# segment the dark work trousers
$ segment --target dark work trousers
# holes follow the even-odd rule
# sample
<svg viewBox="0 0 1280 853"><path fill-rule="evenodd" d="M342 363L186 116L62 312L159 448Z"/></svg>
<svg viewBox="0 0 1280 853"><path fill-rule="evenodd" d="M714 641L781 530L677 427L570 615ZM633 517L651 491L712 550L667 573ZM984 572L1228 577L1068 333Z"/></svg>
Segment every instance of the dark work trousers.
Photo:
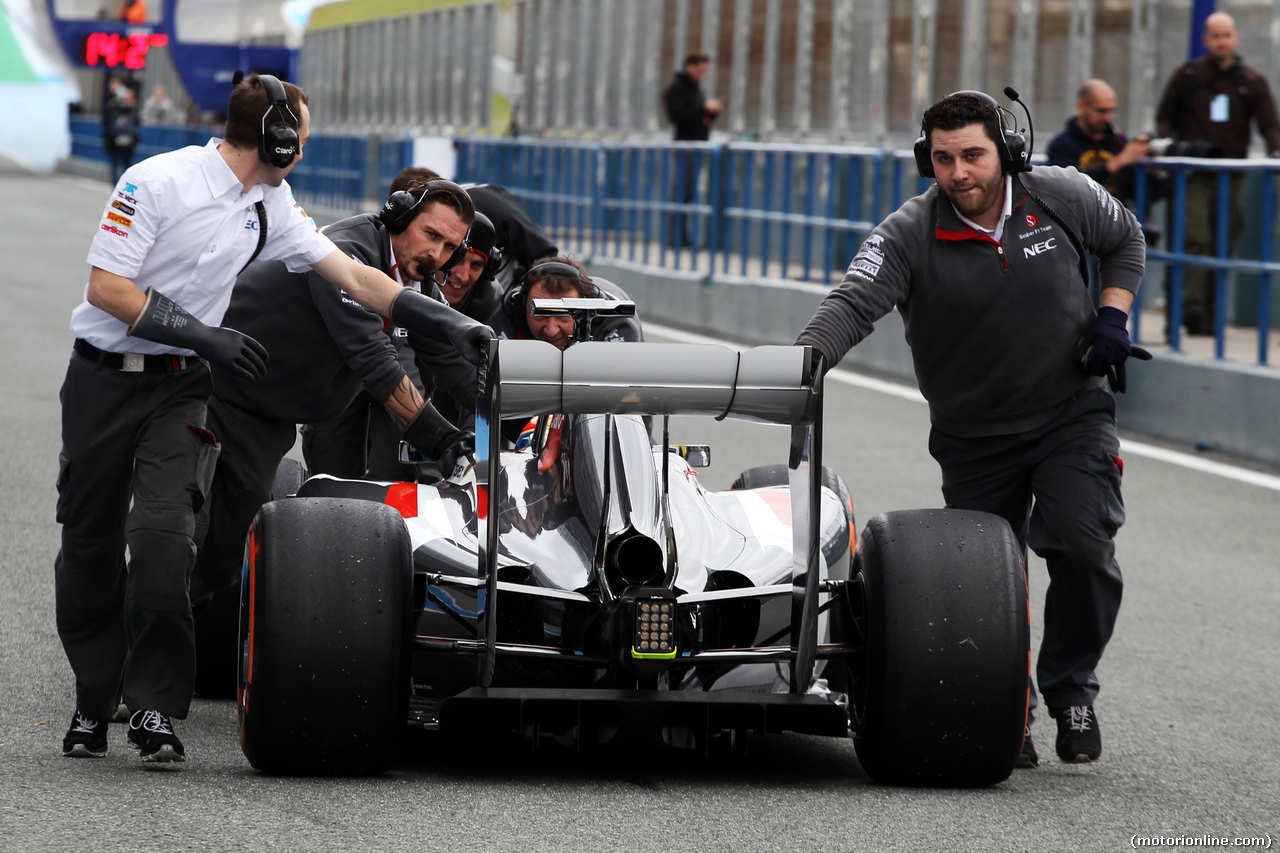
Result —
<svg viewBox="0 0 1280 853"><path fill-rule="evenodd" d="M256 512L270 498L278 465L297 440L296 424L262 417L213 396L208 403L208 427L218 437L221 447L209 500L199 515L207 521L207 532L200 546L191 585L191 601L199 608L214 592L234 585L239 577L243 561L245 536Z"/></svg>
<svg viewBox="0 0 1280 853"><path fill-rule="evenodd" d="M190 357L187 368L173 373L123 372L73 354L61 392L62 437L56 518L62 524L61 549L55 561L56 624L76 681L77 707L87 717L100 720L113 716L121 699L132 709L152 709L180 719L187 715L193 688L195 657L188 584L195 559L195 511L203 504L218 452L203 429L212 380L206 363Z"/></svg>
<svg viewBox="0 0 1280 853"><path fill-rule="evenodd" d="M701 150L680 150L674 152L672 158L674 198L678 203L688 205L694 203L696 196ZM668 245L677 249L686 247L697 248L695 239L697 230L697 223L693 216L684 212L672 212L670 219L668 238Z"/></svg>
<svg viewBox="0 0 1280 853"><path fill-rule="evenodd" d="M1046 561L1050 580L1045 597L1044 630L1036 671L1044 701L1049 708L1093 704L1099 689L1095 669L1112 634L1121 601L1123 581L1114 554L1114 536L1124 520L1118 438L1115 429L1115 399L1104 389L1082 391L1055 420L1027 433L977 438L961 438L932 430L929 450L941 466L943 495L947 506L992 512L1008 520L1024 549L1028 546Z"/></svg>
<svg viewBox="0 0 1280 853"><path fill-rule="evenodd" d="M302 430L302 447L308 474L324 473L343 478L363 478L390 481L415 479L414 470L399 461L400 430L383 405L367 392L361 392L342 415L329 421L303 425Z"/></svg>

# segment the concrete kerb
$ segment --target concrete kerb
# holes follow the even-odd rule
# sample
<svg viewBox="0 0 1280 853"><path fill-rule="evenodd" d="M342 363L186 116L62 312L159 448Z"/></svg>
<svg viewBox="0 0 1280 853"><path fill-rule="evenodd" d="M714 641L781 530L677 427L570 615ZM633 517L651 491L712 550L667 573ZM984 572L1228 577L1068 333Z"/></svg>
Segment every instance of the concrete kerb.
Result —
<svg viewBox="0 0 1280 853"><path fill-rule="evenodd" d="M1124 431L1144 435L1186 449L1209 449L1267 464L1280 466L1280 373L1260 368L1195 359L1177 354L1157 354L1151 362L1129 362L1128 393L1117 396L1119 425ZM638 304L642 318L687 331L754 344L792 344L829 289L818 285L658 269L614 258L587 258L589 270L622 286ZM848 353L840 366L916 385L900 315L894 312L877 323L877 331Z"/></svg>

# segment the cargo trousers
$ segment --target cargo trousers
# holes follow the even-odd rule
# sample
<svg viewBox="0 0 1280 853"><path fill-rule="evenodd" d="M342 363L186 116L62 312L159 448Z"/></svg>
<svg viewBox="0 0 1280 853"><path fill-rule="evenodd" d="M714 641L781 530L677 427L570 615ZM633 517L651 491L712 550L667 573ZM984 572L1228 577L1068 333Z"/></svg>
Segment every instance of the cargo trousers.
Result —
<svg viewBox="0 0 1280 853"><path fill-rule="evenodd" d="M1042 427L1019 434L964 438L932 430L929 450L942 468L942 493L948 507L992 512L1007 519L1024 550L1029 547L1046 562L1050 581L1046 590L1043 635L1035 673L1046 705L1051 708L1093 704L1100 688L1095 669L1114 630L1124 586L1115 555L1114 538L1125 518L1121 489L1122 465L1115 425L1115 400L1105 389L1092 389L1079 392L1059 415ZM1030 706L1037 705L1033 687Z"/></svg>

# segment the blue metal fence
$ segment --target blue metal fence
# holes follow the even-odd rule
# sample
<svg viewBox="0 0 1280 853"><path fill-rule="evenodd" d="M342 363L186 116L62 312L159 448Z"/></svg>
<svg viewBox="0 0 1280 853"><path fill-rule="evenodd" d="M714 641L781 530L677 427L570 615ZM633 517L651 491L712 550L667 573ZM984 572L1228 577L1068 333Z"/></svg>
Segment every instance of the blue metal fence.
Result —
<svg viewBox="0 0 1280 853"><path fill-rule="evenodd" d="M747 143L593 142L518 138L466 137L456 140L458 181L500 184L510 190L564 251L687 272L831 284L839 281L862 240L876 223L929 184L917 175L912 153L846 146L814 146ZM1164 289L1153 268L1168 268L1169 343L1174 351L1181 350L1181 292L1184 269L1194 266L1214 269L1217 300L1215 358L1223 359L1230 290L1258 330L1257 364L1268 365L1268 334L1272 326L1271 276L1280 269L1274 258L1275 182L1280 160L1193 160L1168 158L1139 165L1134 204L1140 218L1166 230L1160 245L1148 246L1149 278L1142 297L1149 307ZM394 174L412 162L413 145L409 139L314 134L289 180L302 204L356 212L382 203ZM1248 174L1247 230L1233 257L1226 237L1230 192L1218 193L1218 245L1214 258L1185 253L1185 205L1187 178L1194 171L1211 171L1225 188L1234 174ZM143 127L137 158L208 139L208 129ZM71 122L72 155L104 162L99 121L78 117ZM1153 171L1171 188L1168 200L1150 204ZM1135 337L1141 340L1140 312L1134 312ZM1160 209L1172 211L1166 223Z"/></svg>

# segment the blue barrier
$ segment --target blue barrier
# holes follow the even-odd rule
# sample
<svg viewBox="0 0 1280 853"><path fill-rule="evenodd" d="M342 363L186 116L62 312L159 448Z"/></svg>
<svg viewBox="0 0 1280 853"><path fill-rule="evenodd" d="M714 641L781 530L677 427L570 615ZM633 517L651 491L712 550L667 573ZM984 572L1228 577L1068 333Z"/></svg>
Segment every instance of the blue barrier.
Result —
<svg viewBox="0 0 1280 853"><path fill-rule="evenodd" d="M857 147L742 143L605 142L465 136L456 140L456 178L461 182L492 183L507 187L564 252L617 259L675 271L833 284L838 281L867 233L886 215L929 186L917 173L912 152ZM1273 175L1280 171L1280 161L1164 159L1138 164L1134 205L1140 221L1152 221L1151 175L1159 170L1170 189L1168 229L1161 248L1148 245L1147 260L1168 265L1170 348L1181 351L1181 290L1185 268L1206 267L1215 270L1215 359L1223 360L1229 279L1234 274L1256 277L1257 364L1269 364L1268 337L1272 324L1271 276L1280 270L1273 253L1276 202ZM412 160L412 140L314 134L289 180L300 202L339 211L358 211L381 203L395 174ZM1254 257L1231 257L1226 233L1231 193L1218 193L1218 244L1213 258L1185 252L1185 205L1187 178L1194 171L1214 172L1224 188L1235 174L1252 174L1259 195L1249 214L1259 237L1241 252ZM188 144L203 144L211 133L209 129L143 127L136 159ZM99 120L79 116L71 120L72 156L105 163ZM1135 339L1142 340L1140 311L1133 314Z"/></svg>
<svg viewBox="0 0 1280 853"><path fill-rule="evenodd" d="M1272 312L1270 291L1271 273L1280 272L1280 264L1272 263L1275 217L1275 174L1280 171L1280 160L1206 160L1186 158L1168 158L1146 161L1136 166L1134 208L1140 221L1150 222L1153 176L1170 188L1168 230L1164 237L1165 250L1147 246L1147 260L1169 263L1167 310L1169 343L1174 352L1181 350L1182 292L1185 268L1206 267L1214 270L1214 359L1223 360L1227 311L1228 276L1230 272L1257 274L1257 364L1267 366L1269 358L1268 346ZM1214 257L1188 254L1186 250L1186 198L1188 178L1195 173L1211 173L1217 176L1216 216ZM1259 177L1260 198L1255 212L1259 237L1256 246L1239 246L1237 252L1256 253L1256 259L1232 257L1228 228L1231 200L1230 184L1234 175ZM1139 336L1138 319L1135 315L1135 337Z"/></svg>

